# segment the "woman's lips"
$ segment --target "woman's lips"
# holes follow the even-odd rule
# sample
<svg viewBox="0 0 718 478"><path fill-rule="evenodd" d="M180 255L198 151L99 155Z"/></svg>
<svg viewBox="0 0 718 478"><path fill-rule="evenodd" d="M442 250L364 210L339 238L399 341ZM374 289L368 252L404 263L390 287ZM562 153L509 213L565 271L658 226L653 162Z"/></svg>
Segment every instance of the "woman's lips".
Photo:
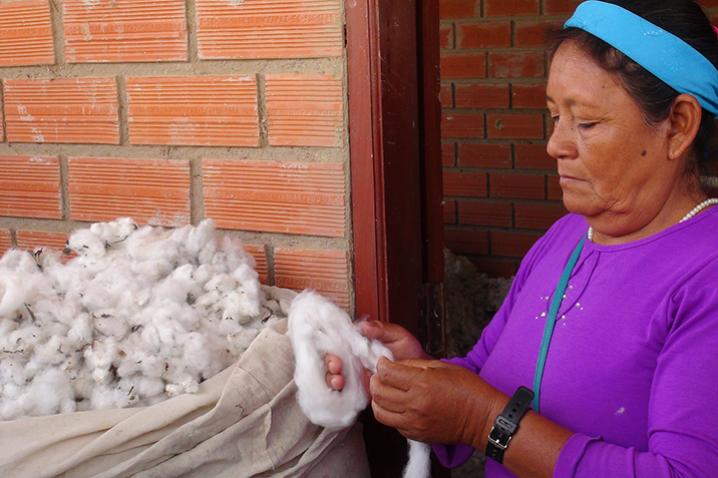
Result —
<svg viewBox="0 0 718 478"><path fill-rule="evenodd" d="M566 175L560 175L560 184L562 185L566 185L578 182L584 181L580 179L572 176Z"/></svg>

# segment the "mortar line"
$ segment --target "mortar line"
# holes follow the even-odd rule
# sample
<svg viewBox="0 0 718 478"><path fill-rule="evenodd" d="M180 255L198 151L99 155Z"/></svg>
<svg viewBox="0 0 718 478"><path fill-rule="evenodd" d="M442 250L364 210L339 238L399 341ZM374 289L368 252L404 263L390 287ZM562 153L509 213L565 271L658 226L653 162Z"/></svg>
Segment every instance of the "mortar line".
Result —
<svg viewBox="0 0 718 478"><path fill-rule="evenodd" d="M266 101L267 94L266 91L266 79L264 74L256 74L257 88L257 102L259 129L259 147L262 148L269 146L268 129L268 115Z"/></svg>
<svg viewBox="0 0 718 478"><path fill-rule="evenodd" d="M64 155L59 156L60 176L60 188L61 210L62 218L65 222L70 219L70 208L69 185L69 159Z"/></svg>
<svg viewBox="0 0 718 478"><path fill-rule="evenodd" d="M205 218L202 169L201 158L197 158L189 161L190 173L190 183L189 187L190 191L190 219L192 224L197 225Z"/></svg>
<svg viewBox="0 0 718 478"><path fill-rule="evenodd" d="M268 244L264 244L265 249L265 253L267 260L267 279L268 285L276 286L275 273L274 248L274 247Z"/></svg>
<svg viewBox="0 0 718 478"><path fill-rule="evenodd" d="M54 53L55 61L55 65L60 66L66 65L66 62L64 48L65 39L64 32L62 0L50 0L50 10L53 38Z"/></svg>
<svg viewBox="0 0 718 478"><path fill-rule="evenodd" d="M197 32L197 9L195 0L186 0L186 21L187 31L188 53L188 59L189 63L194 64L198 63L199 58Z"/></svg>
<svg viewBox="0 0 718 478"><path fill-rule="evenodd" d="M119 135L119 146L130 146L129 139L129 126L128 121L129 115L128 108L129 98L127 92L127 85L126 78L122 75L117 75L116 80L118 107Z"/></svg>

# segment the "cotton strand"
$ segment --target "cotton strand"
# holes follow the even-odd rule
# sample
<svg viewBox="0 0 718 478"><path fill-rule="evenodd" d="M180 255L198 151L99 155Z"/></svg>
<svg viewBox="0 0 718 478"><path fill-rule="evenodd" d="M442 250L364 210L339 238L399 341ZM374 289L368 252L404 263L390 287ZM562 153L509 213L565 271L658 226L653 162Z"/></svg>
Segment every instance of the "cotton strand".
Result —
<svg viewBox="0 0 718 478"><path fill-rule="evenodd" d="M0 420L85 410L150 405L179 394L196 392L200 383L235 362L262 328L282 317L278 302L262 293L253 258L245 252L238 238L217 232L211 220L183 228L138 227L130 218L124 218L75 231L68 240L66 252L74 252L74 258L65 261L60 252L41 248L32 253L11 249L0 260Z"/></svg>
<svg viewBox="0 0 718 478"><path fill-rule="evenodd" d="M295 367L294 380L298 390L297 399L302 410L312 423L331 429L338 429L350 426L356 418L358 413L366 407L369 399L361 382L361 377L364 367L374 373L378 359L384 357L393 360L393 355L381 342L367 339L358 332L347 313L327 299L312 291L305 291L298 295L292 303L289 311L288 332L295 355ZM428 478L430 471L430 447L424 443L409 440L409 460L404 472L404 478ZM342 360L345 385L342 391L331 390L326 384L324 358L326 352L336 355Z"/></svg>

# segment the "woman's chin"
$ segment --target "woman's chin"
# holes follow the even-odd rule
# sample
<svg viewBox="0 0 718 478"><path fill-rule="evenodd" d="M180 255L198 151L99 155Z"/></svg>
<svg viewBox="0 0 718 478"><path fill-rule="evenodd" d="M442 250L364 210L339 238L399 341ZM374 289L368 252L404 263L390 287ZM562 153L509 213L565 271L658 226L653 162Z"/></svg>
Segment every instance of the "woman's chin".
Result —
<svg viewBox="0 0 718 478"><path fill-rule="evenodd" d="M591 201L587 198L564 192L563 197L563 202L564 206L569 212L585 216L592 216L601 210Z"/></svg>

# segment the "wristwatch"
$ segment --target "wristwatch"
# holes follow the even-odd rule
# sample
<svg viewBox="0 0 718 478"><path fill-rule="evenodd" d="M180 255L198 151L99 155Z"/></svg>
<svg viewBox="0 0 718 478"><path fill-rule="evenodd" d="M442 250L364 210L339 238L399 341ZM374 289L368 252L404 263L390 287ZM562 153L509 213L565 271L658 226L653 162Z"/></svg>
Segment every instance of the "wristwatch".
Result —
<svg viewBox="0 0 718 478"><path fill-rule="evenodd" d="M528 410L534 395L532 391L524 386L520 386L511 398L509 402L500 415L496 419L492 428L489 434L486 449L486 456L502 464L504 454L510 442L518 427L519 422Z"/></svg>

